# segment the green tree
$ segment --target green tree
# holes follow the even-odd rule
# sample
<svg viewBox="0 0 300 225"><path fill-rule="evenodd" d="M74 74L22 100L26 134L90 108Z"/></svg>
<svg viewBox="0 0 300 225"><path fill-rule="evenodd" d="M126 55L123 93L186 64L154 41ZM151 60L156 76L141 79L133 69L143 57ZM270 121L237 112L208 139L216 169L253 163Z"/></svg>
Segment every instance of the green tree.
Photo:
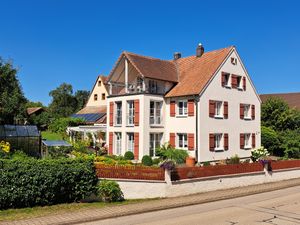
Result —
<svg viewBox="0 0 300 225"><path fill-rule="evenodd" d="M281 147L281 143L279 137L279 136L276 131L269 127L262 126L261 129L261 140L262 146L263 146L273 155L279 156L283 156L284 154L283 150Z"/></svg>
<svg viewBox="0 0 300 225"><path fill-rule="evenodd" d="M22 91L21 86L17 77L17 70L13 67L11 63L5 62L0 58L0 123L4 124L11 124L19 120L23 120L25 117L25 104L27 101Z"/></svg>
<svg viewBox="0 0 300 225"><path fill-rule="evenodd" d="M84 107L89 97L90 93L91 92L84 90L79 90L75 92L75 98L77 102L77 107L76 111L78 111Z"/></svg>
<svg viewBox="0 0 300 225"><path fill-rule="evenodd" d="M296 129L298 130L286 130L279 133L281 141L281 148L282 148L284 152L284 156L288 158L296 158L300 159L300 129Z"/></svg>

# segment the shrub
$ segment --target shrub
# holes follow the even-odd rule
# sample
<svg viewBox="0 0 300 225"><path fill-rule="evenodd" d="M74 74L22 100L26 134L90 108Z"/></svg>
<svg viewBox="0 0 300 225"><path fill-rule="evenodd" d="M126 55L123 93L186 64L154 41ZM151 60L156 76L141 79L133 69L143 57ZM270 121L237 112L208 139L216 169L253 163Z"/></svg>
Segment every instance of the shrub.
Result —
<svg viewBox="0 0 300 225"><path fill-rule="evenodd" d="M261 141L263 146L267 148L272 155L281 156L285 155L284 154L282 149L280 146L280 142L279 137L276 131L269 127L266 127L262 126L261 129Z"/></svg>
<svg viewBox="0 0 300 225"><path fill-rule="evenodd" d="M0 176L0 209L15 208L41 206L78 201L88 196L96 190L97 181L98 181L95 171L93 162L90 160L84 160L80 159L76 160L72 159L48 159L40 160L33 158L27 159L11 159L13 160L4 159L0 160L0 165L2 165Z"/></svg>
<svg viewBox="0 0 300 225"><path fill-rule="evenodd" d="M108 180L102 179L104 180L101 180L99 185L98 188L99 195L102 201L107 202L113 202L120 201L124 200L123 194L120 188L118 183L114 181Z"/></svg>
<svg viewBox="0 0 300 225"><path fill-rule="evenodd" d="M280 133L280 138L282 143L281 145L282 150L283 148L285 158L295 158L299 159L300 157L300 129L296 129L298 130L288 130L281 132Z"/></svg>
<svg viewBox="0 0 300 225"><path fill-rule="evenodd" d="M263 157L268 156L270 155L268 151L263 146L259 148L252 151L251 152L251 157L254 162Z"/></svg>
<svg viewBox="0 0 300 225"><path fill-rule="evenodd" d="M133 152L129 151L127 151L124 155L124 159L129 160L133 160L134 159L134 155Z"/></svg>
<svg viewBox="0 0 300 225"><path fill-rule="evenodd" d="M203 162L203 166L210 166L211 165L209 161L205 161L207 162Z"/></svg>
<svg viewBox="0 0 300 225"><path fill-rule="evenodd" d="M169 159L167 160L172 160L178 164L185 163L185 161L188 156L188 154L186 150L176 149L172 147L169 143L165 143L165 144L161 146L161 147L157 149L157 154L160 158L164 160Z"/></svg>
<svg viewBox="0 0 300 225"><path fill-rule="evenodd" d="M157 165L162 161L158 158L154 158L153 161L153 165Z"/></svg>
<svg viewBox="0 0 300 225"><path fill-rule="evenodd" d="M227 164L239 164L240 163L240 159L238 155L237 154L231 157L231 158L227 160Z"/></svg>
<svg viewBox="0 0 300 225"><path fill-rule="evenodd" d="M142 164L146 166L152 166L153 164L152 158L150 156L146 155L144 156L143 156L142 160Z"/></svg>

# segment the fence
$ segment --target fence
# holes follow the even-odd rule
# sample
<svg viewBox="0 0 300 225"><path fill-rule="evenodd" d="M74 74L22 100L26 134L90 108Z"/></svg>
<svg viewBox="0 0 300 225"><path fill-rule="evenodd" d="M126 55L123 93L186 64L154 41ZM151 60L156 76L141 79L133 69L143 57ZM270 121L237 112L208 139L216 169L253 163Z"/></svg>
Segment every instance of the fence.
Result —
<svg viewBox="0 0 300 225"><path fill-rule="evenodd" d="M274 170L287 169L300 167L300 160L286 160L282 161L272 161L271 163L271 167L274 172Z"/></svg>
<svg viewBox="0 0 300 225"><path fill-rule="evenodd" d="M139 166L114 166L98 164L96 163L95 165L96 169L96 173L99 178L107 178L126 179L130 179L147 180L151 180L164 181L165 177L164 170L160 168L147 167Z"/></svg>

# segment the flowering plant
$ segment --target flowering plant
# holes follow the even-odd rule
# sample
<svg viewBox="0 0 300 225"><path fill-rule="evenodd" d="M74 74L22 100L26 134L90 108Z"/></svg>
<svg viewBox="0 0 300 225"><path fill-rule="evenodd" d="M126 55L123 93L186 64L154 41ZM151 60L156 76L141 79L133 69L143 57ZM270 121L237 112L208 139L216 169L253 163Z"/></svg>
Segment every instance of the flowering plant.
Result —
<svg viewBox="0 0 300 225"><path fill-rule="evenodd" d="M256 149L251 152L251 157L253 161L257 161L259 159L263 157L269 156L270 155L267 149L262 146L260 148Z"/></svg>
<svg viewBox="0 0 300 225"><path fill-rule="evenodd" d="M0 144L0 150L4 151L5 153L9 153L10 151L10 143L9 142L1 141Z"/></svg>
<svg viewBox="0 0 300 225"><path fill-rule="evenodd" d="M170 160L166 160L161 163L160 164L160 168L162 168L166 170L173 170L175 168L175 164L174 161Z"/></svg>

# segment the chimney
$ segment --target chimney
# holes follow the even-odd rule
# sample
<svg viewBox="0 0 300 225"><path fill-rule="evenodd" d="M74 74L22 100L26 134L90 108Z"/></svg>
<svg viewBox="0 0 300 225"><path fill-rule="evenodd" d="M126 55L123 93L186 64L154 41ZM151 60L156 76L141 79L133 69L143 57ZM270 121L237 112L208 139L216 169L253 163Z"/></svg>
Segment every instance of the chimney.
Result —
<svg viewBox="0 0 300 225"><path fill-rule="evenodd" d="M204 52L204 48L201 43L199 43L196 49L196 57L201 57L202 56Z"/></svg>
<svg viewBox="0 0 300 225"><path fill-rule="evenodd" d="M176 60L180 58L181 58L181 53L179 52L175 52L174 55L174 60Z"/></svg>

